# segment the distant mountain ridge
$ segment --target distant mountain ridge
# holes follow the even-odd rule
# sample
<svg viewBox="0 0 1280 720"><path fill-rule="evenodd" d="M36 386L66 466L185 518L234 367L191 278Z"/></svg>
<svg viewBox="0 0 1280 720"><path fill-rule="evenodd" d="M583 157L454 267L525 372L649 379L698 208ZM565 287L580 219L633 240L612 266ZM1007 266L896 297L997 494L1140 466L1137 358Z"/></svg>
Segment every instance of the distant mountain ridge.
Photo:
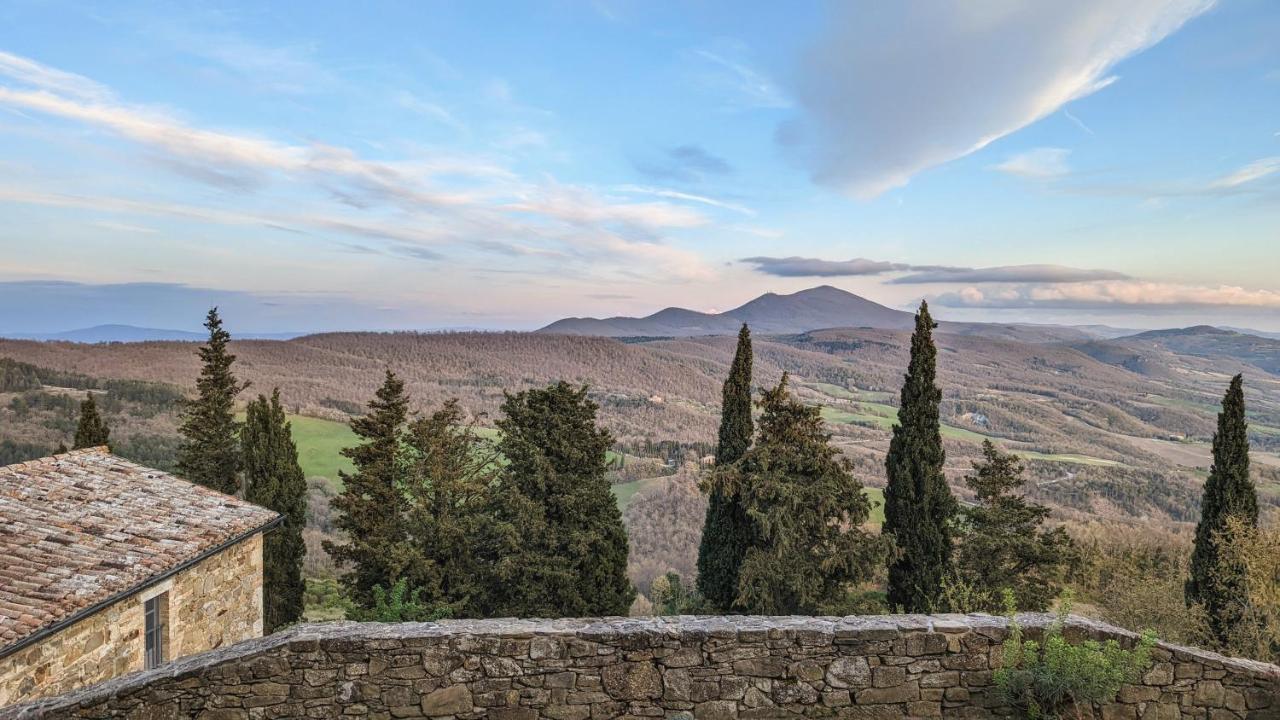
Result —
<svg viewBox="0 0 1280 720"><path fill-rule="evenodd" d="M835 327L861 327L879 329L908 329L914 325L913 314L887 307L835 287L825 285L786 295L766 293L736 308L720 313L706 313L675 307L665 309L645 317L567 318L552 323L536 331L542 333L615 337L683 337L732 334L745 322L756 332L766 334L788 334Z"/></svg>
<svg viewBox="0 0 1280 720"><path fill-rule="evenodd" d="M84 343L170 341L202 341L208 338L208 333L169 329L141 327L122 324L105 324L84 328L52 333L0 334L0 336L16 339ZM291 333L237 333L236 337L242 339L291 339L300 336L304 333L289 332Z"/></svg>

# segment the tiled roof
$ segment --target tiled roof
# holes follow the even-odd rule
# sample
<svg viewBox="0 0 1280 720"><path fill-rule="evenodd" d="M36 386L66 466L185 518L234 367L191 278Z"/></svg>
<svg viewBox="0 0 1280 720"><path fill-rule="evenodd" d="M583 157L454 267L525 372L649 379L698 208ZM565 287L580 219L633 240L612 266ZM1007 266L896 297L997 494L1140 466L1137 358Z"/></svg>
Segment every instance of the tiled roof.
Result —
<svg viewBox="0 0 1280 720"><path fill-rule="evenodd" d="M116 457L103 448L90 448L0 468L0 655L27 637L85 611L118 594L140 586L225 543L274 522L277 513Z"/></svg>

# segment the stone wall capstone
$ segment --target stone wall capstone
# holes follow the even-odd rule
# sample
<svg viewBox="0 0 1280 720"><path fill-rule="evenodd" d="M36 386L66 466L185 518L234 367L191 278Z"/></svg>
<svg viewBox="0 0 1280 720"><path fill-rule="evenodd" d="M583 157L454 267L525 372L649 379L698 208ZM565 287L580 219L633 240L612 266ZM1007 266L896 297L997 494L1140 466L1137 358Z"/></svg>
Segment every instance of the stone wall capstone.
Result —
<svg viewBox="0 0 1280 720"><path fill-rule="evenodd" d="M604 718L693 718L697 720L828 717L885 720L901 718L978 718L1008 716L992 685L1007 630L1005 618L983 615L898 615L855 617L702 617L449 621L437 623L377 624L341 623L306 625L120 678L64 696L0 710L0 718L106 718L232 720L255 718L420 718L518 720L600 720ZM1161 643L1154 652L1154 663L1139 683L1123 687L1116 701L1096 710L1102 720L1275 720L1280 717L1280 667ZM1133 633L1072 616L1064 629L1068 640L1115 638L1132 644ZM1032 636L1053 618L1028 613L1018 619Z"/></svg>

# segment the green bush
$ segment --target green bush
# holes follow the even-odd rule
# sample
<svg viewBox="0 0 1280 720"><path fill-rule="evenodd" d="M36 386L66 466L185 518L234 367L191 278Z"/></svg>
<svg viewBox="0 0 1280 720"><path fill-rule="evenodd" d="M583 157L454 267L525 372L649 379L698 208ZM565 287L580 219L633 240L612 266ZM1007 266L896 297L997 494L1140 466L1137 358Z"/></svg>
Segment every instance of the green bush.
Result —
<svg viewBox="0 0 1280 720"><path fill-rule="evenodd" d="M1093 704L1113 701L1122 685L1137 681L1151 664L1151 649L1155 642L1155 634L1146 630L1132 650L1125 650L1115 639L1104 642L1088 641L1074 646L1063 637L1062 630L1071 606L1070 592L1063 595L1056 620L1046 628L1042 642L1024 639L1022 628L1015 619L1016 609L1013 593L1006 589L1003 594L1010 632L1005 642L1003 667L995 672L996 686L1005 700L1032 720L1052 720L1071 710L1077 718L1092 717Z"/></svg>
<svg viewBox="0 0 1280 720"><path fill-rule="evenodd" d="M422 588L411 589L405 578L399 578L389 592L379 584L372 589L373 605L367 609L352 605L348 608L347 615L352 620L372 622L426 622L439 620L452 616L452 609L447 606L424 604L421 599Z"/></svg>

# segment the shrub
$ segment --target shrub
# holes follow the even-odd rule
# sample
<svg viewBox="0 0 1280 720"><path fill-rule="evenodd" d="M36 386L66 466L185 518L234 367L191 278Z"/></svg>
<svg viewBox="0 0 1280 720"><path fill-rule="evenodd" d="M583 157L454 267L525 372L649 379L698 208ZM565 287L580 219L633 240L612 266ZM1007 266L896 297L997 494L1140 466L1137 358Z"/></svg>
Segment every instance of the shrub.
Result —
<svg viewBox="0 0 1280 720"><path fill-rule="evenodd" d="M686 586L683 582L680 575L674 572L669 572L653 580L651 587L652 614L659 615L675 615L694 614L705 607L705 603L701 595L692 587Z"/></svg>
<svg viewBox="0 0 1280 720"><path fill-rule="evenodd" d="M348 610L348 617L354 620L372 622L426 622L438 620L452 616L451 607L440 605L427 605L421 601L422 588L410 588L405 578L399 578L389 592L380 585L375 585L372 590L372 605L368 609L353 605Z"/></svg>
<svg viewBox="0 0 1280 720"><path fill-rule="evenodd" d="M1269 662L1280 660L1280 527L1256 527L1238 518L1230 518L1223 530L1215 535L1223 565L1244 578L1244 592L1232 599L1232 610L1240 619L1229 631L1222 649L1229 654L1239 655Z"/></svg>
<svg viewBox="0 0 1280 720"><path fill-rule="evenodd" d="M1137 681L1150 665L1150 651L1155 642L1155 633L1144 632L1133 649L1127 651L1116 640L1094 641L1072 644L1063 637L1062 630L1071 606L1071 593L1064 594L1055 620L1046 628L1041 642L1024 639L1022 628L1016 620L1015 600L1012 591L1004 590L1004 598L1010 633L1005 642L1003 667L995 672L996 685L1004 700L1033 720L1058 718L1070 710L1076 718L1092 717L1093 704L1112 701L1123 684Z"/></svg>

